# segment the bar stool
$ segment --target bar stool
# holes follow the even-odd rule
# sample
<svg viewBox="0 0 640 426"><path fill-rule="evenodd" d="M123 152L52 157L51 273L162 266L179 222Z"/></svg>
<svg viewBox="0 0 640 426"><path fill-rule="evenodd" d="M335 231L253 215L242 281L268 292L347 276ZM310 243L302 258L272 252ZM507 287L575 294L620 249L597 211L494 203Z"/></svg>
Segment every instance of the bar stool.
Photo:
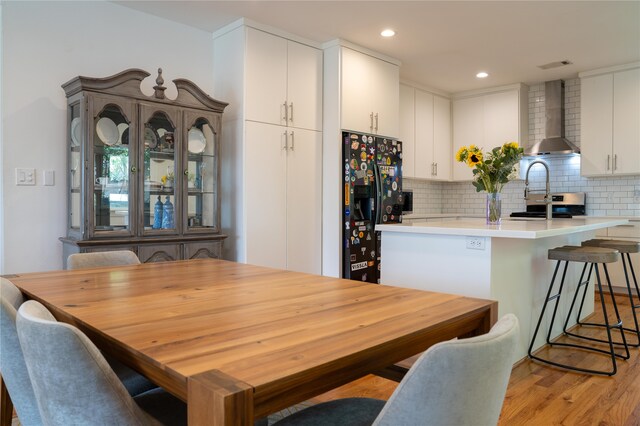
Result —
<svg viewBox="0 0 640 426"><path fill-rule="evenodd" d="M624 330L635 334L637 343L632 344L628 343L629 346L640 347L640 328L636 311L640 306L634 302L630 277L631 275L638 299L640 302L640 290L631 259L630 253L640 253L640 242L624 240L593 239L582 242L582 246L595 247L600 247L618 250L621 256L629 300L635 328L624 327ZM577 323L581 325L604 327L604 324L598 323L581 322L580 317L587 289L585 287L577 317ZM614 344L621 344L621 342L614 342ZM565 322L565 333L567 324ZM591 269L588 274L591 275Z"/></svg>
<svg viewBox="0 0 640 426"><path fill-rule="evenodd" d="M611 292L611 285L606 267L607 263L617 262L620 258L620 253L614 249L599 247L581 246L564 246L548 250L548 259L557 261L548 292L529 347L528 356L532 359L558 367L570 370L592 374L613 375L617 372L616 357L627 360L630 356L617 306L614 298L613 303L617 323L609 325L609 322L603 295L599 264L603 265L608 286ZM551 341L551 335L556 316L569 262L578 262L585 263L580 278L573 300L575 303L576 296L580 288L588 284L588 280L583 282L584 275L588 265L591 265L590 270L595 269L597 287L600 295L608 341L603 341L609 345L609 351L597 347L568 343ZM548 304L551 300L556 300L546 339L546 343L550 346L570 347L609 355L611 359L611 370L607 371L582 368L542 358L532 353L534 344ZM614 349L611 331L614 327L620 331L623 346L626 351L625 355L617 354ZM565 262L561 279L557 293L552 295L554 285L561 262ZM567 316L571 315L574 304L573 302Z"/></svg>

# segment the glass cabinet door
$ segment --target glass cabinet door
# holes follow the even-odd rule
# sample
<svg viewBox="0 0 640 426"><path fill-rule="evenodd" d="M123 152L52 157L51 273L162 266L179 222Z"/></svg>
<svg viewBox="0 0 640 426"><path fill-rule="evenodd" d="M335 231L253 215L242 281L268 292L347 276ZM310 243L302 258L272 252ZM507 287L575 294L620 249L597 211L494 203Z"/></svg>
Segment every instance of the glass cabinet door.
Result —
<svg viewBox="0 0 640 426"><path fill-rule="evenodd" d="M68 226L71 232L82 234L82 221L81 212L83 211L81 203L82 185L82 157L81 157L83 137L83 126L80 115L81 105L79 101L69 106L69 117L70 117L68 133L69 137L69 156L68 160L69 170L68 180L69 184L69 219Z"/></svg>
<svg viewBox="0 0 640 426"><path fill-rule="evenodd" d="M133 206L131 198L132 194L131 175L135 170L135 166L131 161L134 151L131 143L130 128L133 106L129 103L115 102L105 98L94 98L92 104L92 110L98 112L93 115L90 141L92 141L93 169L91 174L93 193L93 231L96 236L103 235L107 236L114 233L131 235L134 231L133 217L132 210Z"/></svg>
<svg viewBox="0 0 640 426"><path fill-rule="evenodd" d="M187 178L187 191L185 229L192 232L201 232L206 231L217 232L219 227L218 198L218 174L217 161L218 149L215 130L216 123L211 122L217 118L207 118L190 113L185 113L187 124L186 160L185 174Z"/></svg>
<svg viewBox="0 0 640 426"><path fill-rule="evenodd" d="M179 138L176 125L179 113L174 109L159 110L155 107L143 105L141 109L142 113L140 143L142 153L143 173L144 178L142 194L142 213L144 234L165 233L176 233L178 224L181 217L180 211L181 203L176 194L180 194L182 179L178 168Z"/></svg>

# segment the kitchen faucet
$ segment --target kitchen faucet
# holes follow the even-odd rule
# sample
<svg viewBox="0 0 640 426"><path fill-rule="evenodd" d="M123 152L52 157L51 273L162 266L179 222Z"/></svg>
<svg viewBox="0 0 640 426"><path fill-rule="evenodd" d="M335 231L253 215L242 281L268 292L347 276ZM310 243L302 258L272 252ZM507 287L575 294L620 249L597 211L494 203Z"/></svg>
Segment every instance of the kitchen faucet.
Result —
<svg viewBox="0 0 640 426"><path fill-rule="evenodd" d="M529 164L526 173L524 195L524 199L528 201L530 192L538 192L543 190L529 190L528 185L529 187L529 172L533 165L537 164L541 164L545 167L546 173L546 184L545 195L543 201L546 205L546 219L551 221L552 217L552 197L550 191L550 172L549 167L545 161L539 160L535 160Z"/></svg>

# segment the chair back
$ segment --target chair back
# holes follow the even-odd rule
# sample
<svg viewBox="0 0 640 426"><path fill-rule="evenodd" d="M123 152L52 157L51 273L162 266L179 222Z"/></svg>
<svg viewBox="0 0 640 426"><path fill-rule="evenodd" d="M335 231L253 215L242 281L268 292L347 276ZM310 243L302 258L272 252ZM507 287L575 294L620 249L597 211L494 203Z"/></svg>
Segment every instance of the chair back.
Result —
<svg viewBox="0 0 640 426"><path fill-rule="evenodd" d="M78 253L70 255L67 260L67 269L72 270L79 269L103 267L132 265L141 263L136 254L128 250L120 250L116 251L111 251L88 253Z"/></svg>
<svg viewBox="0 0 640 426"><path fill-rule="evenodd" d="M18 335L43 420L47 425L99 424L110 425L143 425L158 423L139 408L96 347L81 331L70 325L58 322L43 305L35 301L27 301L19 308L16 320Z"/></svg>
<svg viewBox="0 0 640 426"><path fill-rule="evenodd" d="M18 338L16 326L16 317L17 311L24 301L23 295L17 287L7 279L0 277L0 373L7 389L22 425L27 426L38 426L43 424L39 413L38 406Z"/></svg>
<svg viewBox="0 0 640 426"><path fill-rule="evenodd" d="M518 321L514 314L507 314L495 324L489 333L472 338L453 340L436 344L423 353L400 383L374 422L378 426L425 425L454 425L458 426L497 425L512 368L518 332Z"/></svg>

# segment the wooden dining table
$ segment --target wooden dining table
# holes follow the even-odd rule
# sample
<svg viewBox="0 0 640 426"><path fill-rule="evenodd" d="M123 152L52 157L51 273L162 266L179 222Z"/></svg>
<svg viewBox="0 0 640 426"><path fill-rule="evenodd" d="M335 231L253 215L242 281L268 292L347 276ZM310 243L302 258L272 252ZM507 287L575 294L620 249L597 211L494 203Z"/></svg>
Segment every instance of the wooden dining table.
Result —
<svg viewBox="0 0 640 426"><path fill-rule="evenodd" d="M440 341L486 333L497 319L497 302L454 295L352 281L212 259L194 260L79 270L20 274L7 277L29 298L42 302L58 320L77 326L104 352L130 366L187 403L189 425L251 425L253 421L371 373L393 374L394 364L418 353Z"/></svg>

